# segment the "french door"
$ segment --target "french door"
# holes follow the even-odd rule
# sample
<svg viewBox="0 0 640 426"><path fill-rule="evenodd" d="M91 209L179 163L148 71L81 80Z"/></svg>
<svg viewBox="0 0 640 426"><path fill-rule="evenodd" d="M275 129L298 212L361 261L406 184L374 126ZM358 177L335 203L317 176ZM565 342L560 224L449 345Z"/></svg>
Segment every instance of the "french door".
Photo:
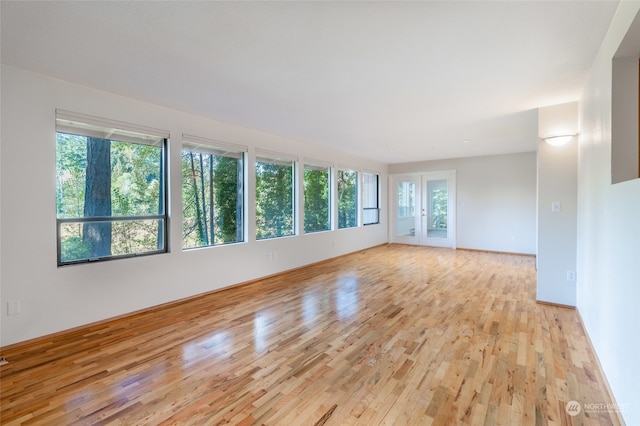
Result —
<svg viewBox="0 0 640 426"><path fill-rule="evenodd" d="M454 248L456 247L455 226L455 170L449 171L427 172L411 175L391 175L392 201L394 199L390 234L392 242Z"/></svg>

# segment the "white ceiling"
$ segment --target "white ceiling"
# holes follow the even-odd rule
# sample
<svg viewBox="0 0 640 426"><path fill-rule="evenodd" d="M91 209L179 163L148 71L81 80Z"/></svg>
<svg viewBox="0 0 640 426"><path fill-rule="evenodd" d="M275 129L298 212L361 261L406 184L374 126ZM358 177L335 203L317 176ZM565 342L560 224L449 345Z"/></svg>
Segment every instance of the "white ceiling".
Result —
<svg viewBox="0 0 640 426"><path fill-rule="evenodd" d="M1 2L1 63L304 142L332 146L387 163L529 151L536 150L537 108L576 100L617 7L618 1L418 2L270 2L110 2Z"/></svg>

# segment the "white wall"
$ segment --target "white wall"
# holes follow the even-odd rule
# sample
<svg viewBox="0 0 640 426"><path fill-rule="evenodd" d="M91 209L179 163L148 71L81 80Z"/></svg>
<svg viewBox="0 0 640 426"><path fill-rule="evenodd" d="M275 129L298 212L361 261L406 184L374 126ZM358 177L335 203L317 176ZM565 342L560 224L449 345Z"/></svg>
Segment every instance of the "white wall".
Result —
<svg viewBox="0 0 640 426"><path fill-rule="evenodd" d="M640 179L611 185L611 140L612 58L640 7L640 2L621 2L592 69L580 101L580 121L578 183L578 236L577 261L578 269L577 306L616 399L623 409L623 415L627 425L640 425L640 393L637 388L640 381L640 341L637 336L640 323ZM584 401L597 403L603 401Z"/></svg>
<svg viewBox="0 0 640 426"><path fill-rule="evenodd" d="M381 211L381 224L364 227L262 241L252 239L254 224L249 222L249 242L239 244L185 251L181 250L181 194L180 151L181 135L185 133L249 146L249 155L253 158L256 147L339 163L353 168L380 172L382 205L386 206L387 182L386 165L360 159L345 153L305 144L195 116L4 66L1 73L2 106L0 188L2 196L0 231L3 251L0 266L1 345L7 345L228 286L387 242L387 221L386 208ZM143 257L61 267L56 267L55 146L55 112L57 108L168 130L171 134L170 159L170 253ZM7 316L7 302L11 300L21 300L22 314ZM267 252L278 252L278 260L267 262ZM253 194L253 183L250 178L248 193ZM249 211L254 210L250 196Z"/></svg>
<svg viewBox="0 0 640 426"><path fill-rule="evenodd" d="M577 212L577 137L573 137L565 146L550 146L542 138L556 135L572 135L578 133L578 102L563 104L539 109L539 134L541 138L538 145L538 230L537 253L537 300L575 307L576 299L576 281L568 279L567 272L576 270ZM552 202L560 202L560 212L552 212Z"/></svg>
<svg viewBox="0 0 640 426"><path fill-rule="evenodd" d="M535 254L536 222L536 152L431 161L389 165L389 173L411 173L429 171L456 170L457 196L457 248L461 248L529 254ZM530 132L532 138L536 138L537 129L533 128Z"/></svg>

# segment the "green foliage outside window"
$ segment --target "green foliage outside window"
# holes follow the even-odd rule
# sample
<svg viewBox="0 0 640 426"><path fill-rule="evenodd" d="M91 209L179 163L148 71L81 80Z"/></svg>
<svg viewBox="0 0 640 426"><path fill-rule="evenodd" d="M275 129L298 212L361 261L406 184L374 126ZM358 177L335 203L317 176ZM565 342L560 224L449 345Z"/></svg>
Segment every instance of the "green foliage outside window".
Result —
<svg viewBox="0 0 640 426"><path fill-rule="evenodd" d="M163 155L164 147L96 138L56 132L56 197L58 228L59 260L61 264L93 259L160 251L164 249L164 172Z"/></svg>
<svg viewBox="0 0 640 426"><path fill-rule="evenodd" d="M294 235L295 231L294 226L293 162L260 161L256 161L256 239L263 239Z"/></svg>
<svg viewBox="0 0 640 426"><path fill-rule="evenodd" d="M447 189L445 188L443 189L434 189L432 192L432 220L430 229L447 229L447 218L448 196Z"/></svg>
<svg viewBox="0 0 640 426"><path fill-rule="evenodd" d="M349 170L338 170L338 177L338 228L343 228L356 227L358 222L358 212L357 203L358 187L357 172Z"/></svg>
<svg viewBox="0 0 640 426"><path fill-rule="evenodd" d="M329 202L330 184L330 169L310 166L305 166L304 173L304 229L307 233L330 230L330 206Z"/></svg>
<svg viewBox="0 0 640 426"><path fill-rule="evenodd" d="M235 157L230 157L188 150L183 150L182 155L182 184L183 248L190 248L243 241L243 162L241 156Z"/></svg>

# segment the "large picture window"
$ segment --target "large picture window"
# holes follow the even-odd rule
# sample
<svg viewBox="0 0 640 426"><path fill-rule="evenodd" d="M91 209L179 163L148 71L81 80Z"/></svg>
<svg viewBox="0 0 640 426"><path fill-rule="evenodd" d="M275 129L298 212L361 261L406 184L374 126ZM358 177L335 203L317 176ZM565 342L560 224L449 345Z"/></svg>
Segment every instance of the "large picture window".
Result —
<svg viewBox="0 0 640 426"><path fill-rule="evenodd" d="M363 225L378 224L379 222L379 175L365 172L363 175L363 192L362 196L363 208Z"/></svg>
<svg viewBox="0 0 640 426"><path fill-rule="evenodd" d="M264 239L295 235L294 204L294 176L295 162L292 158L282 155L263 153L258 153L255 166L256 184L256 239Z"/></svg>
<svg viewBox="0 0 640 426"><path fill-rule="evenodd" d="M192 248L244 241L244 157L245 147L233 146L192 136L184 135L182 155L182 208L183 248Z"/></svg>
<svg viewBox="0 0 640 426"><path fill-rule="evenodd" d="M346 228L355 227L359 224L358 223L358 172L351 170L341 170L338 170L338 229Z"/></svg>
<svg viewBox="0 0 640 426"><path fill-rule="evenodd" d="M166 235L166 173L165 154L168 132L57 110L56 115L56 183L57 217L57 260L59 265L165 252L167 248Z"/></svg>
<svg viewBox="0 0 640 426"><path fill-rule="evenodd" d="M308 233L331 230L330 187L330 182L331 168L327 166L309 164L305 164L304 169L304 231Z"/></svg>

